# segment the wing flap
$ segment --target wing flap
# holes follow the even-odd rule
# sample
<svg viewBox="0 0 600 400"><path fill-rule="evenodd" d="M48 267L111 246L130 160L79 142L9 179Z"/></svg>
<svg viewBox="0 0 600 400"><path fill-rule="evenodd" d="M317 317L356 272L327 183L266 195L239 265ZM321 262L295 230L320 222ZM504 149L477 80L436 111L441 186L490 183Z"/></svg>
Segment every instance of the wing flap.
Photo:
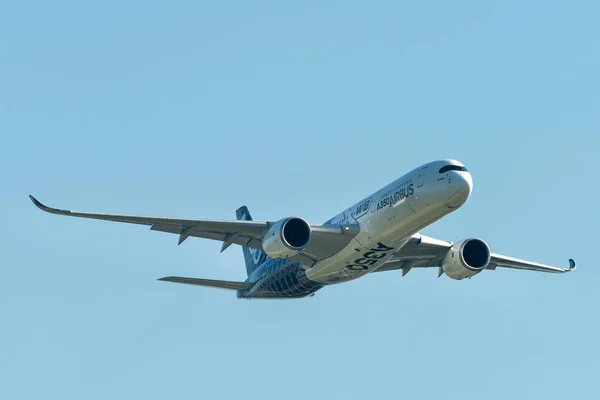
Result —
<svg viewBox="0 0 600 400"><path fill-rule="evenodd" d="M227 236L232 234L195 229L191 228L186 234L190 237L195 237L219 241L225 241ZM239 234L231 242L231 244L237 244L243 246L255 248L262 250L262 242L253 238L249 235ZM152 225L151 230L156 231L182 235L186 229L181 227L165 225Z"/></svg>

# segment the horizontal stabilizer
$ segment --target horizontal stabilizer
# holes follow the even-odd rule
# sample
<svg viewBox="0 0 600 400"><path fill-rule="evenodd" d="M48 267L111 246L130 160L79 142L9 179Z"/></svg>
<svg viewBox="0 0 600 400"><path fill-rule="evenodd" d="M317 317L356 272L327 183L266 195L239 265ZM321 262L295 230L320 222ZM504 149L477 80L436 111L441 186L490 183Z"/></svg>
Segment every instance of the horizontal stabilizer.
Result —
<svg viewBox="0 0 600 400"><path fill-rule="evenodd" d="M178 283L195 285L213 287L224 289L235 290L248 290L251 285L243 282L239 282L216 280L204 279L173 276L159 278L158 280L163 281Z"/></svg>

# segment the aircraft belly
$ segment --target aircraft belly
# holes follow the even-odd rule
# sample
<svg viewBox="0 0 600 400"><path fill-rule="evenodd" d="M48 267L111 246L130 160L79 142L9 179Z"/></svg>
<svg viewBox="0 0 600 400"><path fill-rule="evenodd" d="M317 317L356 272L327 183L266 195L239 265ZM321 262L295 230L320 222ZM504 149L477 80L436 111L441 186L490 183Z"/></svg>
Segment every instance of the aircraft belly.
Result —
<svg viewBox="0 0 600 400"><path fill-rule="evenodd" d="M364 216L358 221L361 226L361 232L341 251L328 259L322 260L306 271L307 279L325 284L333 284L352 280L371 272L382 266L389 258L403 246L413 233L409 230L414 224L415 215L408 203L404 202L394 207L390 207L380 211L375 211Z"/></svg>
<svg viewBox="0 0 600 400"><path fill-rule="evenodd" d="M318 262L313 267L306 270L307 279L324 284L335 284L355 279L378 269L401 248L409 239L413 235L434 221L451 212L446 206L430 205L419 207L417 212L413 211L417 205L404 201L379 211L374 210L358 219L362 231L353 238L349 245L333 256Z"/></svg>
<svg viewBox="0 0 600 400"><path fill-rule="evenodd" d="M309 280L299 264L285 259L269 259L262 267L258 278L249 290L238 292L238 298L254 299L283 299L300 298L310 296L323 287L323 284Z"/></svg>

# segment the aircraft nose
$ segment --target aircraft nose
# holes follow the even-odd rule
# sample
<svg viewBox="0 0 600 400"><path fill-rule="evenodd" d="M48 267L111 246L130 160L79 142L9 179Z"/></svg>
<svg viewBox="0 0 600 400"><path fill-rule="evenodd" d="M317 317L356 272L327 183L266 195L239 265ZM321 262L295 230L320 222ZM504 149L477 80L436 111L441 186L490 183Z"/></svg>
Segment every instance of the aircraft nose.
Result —
<svg viewBox="0 0 600 400"><path fill-rule="evenodd" d="M452 194L450 198L446 203L450 208L457 208L463 205L468 199L472 191L473 182L470 173L466 172L453 172L449 178L450 182L450 187L452 191Z"/></svg>

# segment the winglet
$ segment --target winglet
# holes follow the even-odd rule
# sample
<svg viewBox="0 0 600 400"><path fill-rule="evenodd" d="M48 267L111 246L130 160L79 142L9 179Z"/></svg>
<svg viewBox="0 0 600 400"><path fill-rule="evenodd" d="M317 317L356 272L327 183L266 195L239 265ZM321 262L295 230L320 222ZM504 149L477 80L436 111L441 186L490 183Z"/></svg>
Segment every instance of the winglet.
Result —
<svg viewBox="0 0 600 400"><path fill-rule="evenodd" d="M45 205L39 201L34 197L30 194L29 197L36 207L37 207L43 211L54 214L65 215L71 215L75 214L73 212L69 210L53 208Z"/></svg>
<svg viewBox="0 0 600 400"><path fill-rule="evenodd" d="M30 200L34 203L34 205L44 211L48 211L49 207L46 206L40 202L34 197L31 195L29 195Z"/></svg>
<svg viewBox="0 0 600 400"><path fill-rule="evenodd" d="M569 271L575 270L576 268L576 264L574 260L573 259L569 259Z"/></svg>
<svg viewBox="0 0 600 400"><path fill-rule="evenodd" d="M31 195L29 195L29 197L36 207L46 212L57 214L68 214L71 212L67 210L62 210L49 207L40 202L35 198Z"/></svg>

